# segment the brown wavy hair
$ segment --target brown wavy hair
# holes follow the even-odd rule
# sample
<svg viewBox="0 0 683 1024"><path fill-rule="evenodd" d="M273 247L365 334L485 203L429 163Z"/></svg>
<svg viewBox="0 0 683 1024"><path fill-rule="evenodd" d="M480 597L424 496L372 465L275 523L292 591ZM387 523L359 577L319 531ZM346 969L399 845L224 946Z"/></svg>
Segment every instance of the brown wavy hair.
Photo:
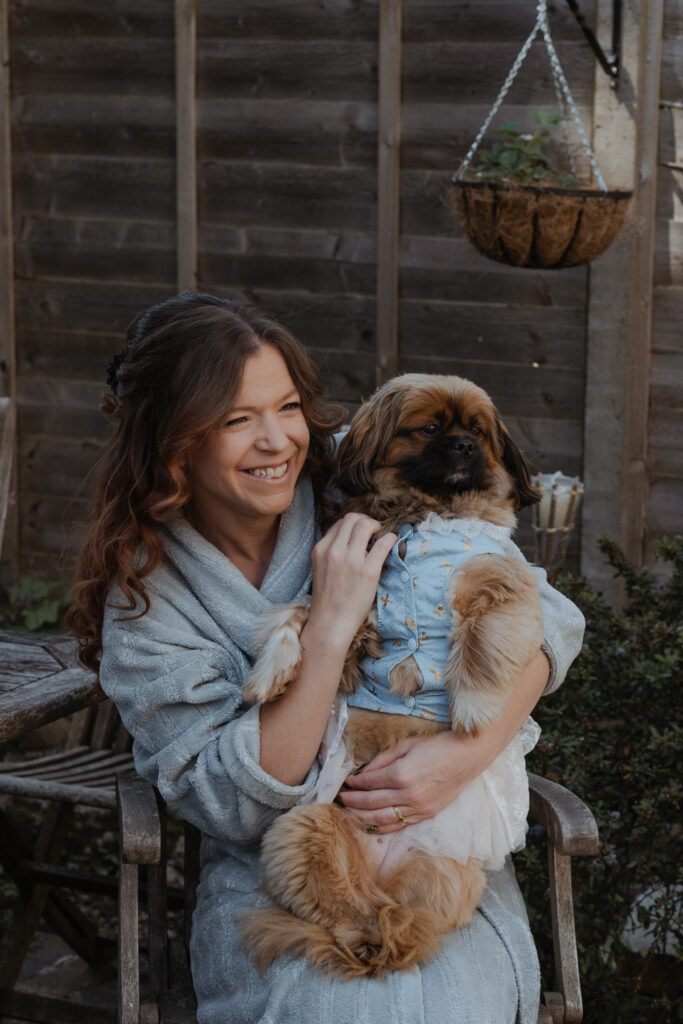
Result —
<svg viewBox="0 0 683 1024"><path fill-rule="evenodd" d="M144 616L151 606L143 581L161 562L164 550L155 526L190 500L191 488L183 466L188 451L222 422L238 395L245 361L267 343L280 352L298 391L311 439L303 472L310 474L319 510L330 474L333 447L331 436L343 420L343 409L324 403L321 377L305 350L284 327L255 308L201 293L184 293L145 311L129 325L126 348L109 366L109 391L103 396L102 409L114 419L115 431L96 469L91 522L77 563L73 605L67 614L67 624L80 641L79 658L87 667L98 669L104 608L110 585L117 582L127 603L115 606L125 612L134 612L141 598L144 608L131 618Z"/></svg>

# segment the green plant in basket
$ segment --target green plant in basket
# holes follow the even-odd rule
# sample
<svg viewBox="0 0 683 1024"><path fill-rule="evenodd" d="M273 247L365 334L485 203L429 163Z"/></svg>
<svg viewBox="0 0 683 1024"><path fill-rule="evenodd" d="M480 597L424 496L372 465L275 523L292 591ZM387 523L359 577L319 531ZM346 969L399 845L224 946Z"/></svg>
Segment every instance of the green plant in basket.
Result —
<svg viewBox="0 0 683 1024"><path fill-rule="evenodd" d="M543 110L535 110L531 115L538 127L533 133L523 131L520 123L510 122L495 130L495 134L501 135L503 140L494 142L491 148L479 150L480 163L473 169L477 179L481 181L528 185L551 184L567 187L577 186L576 181L554 167L547 150L552 141L552 136L566 119L564 115Z"/></svg>

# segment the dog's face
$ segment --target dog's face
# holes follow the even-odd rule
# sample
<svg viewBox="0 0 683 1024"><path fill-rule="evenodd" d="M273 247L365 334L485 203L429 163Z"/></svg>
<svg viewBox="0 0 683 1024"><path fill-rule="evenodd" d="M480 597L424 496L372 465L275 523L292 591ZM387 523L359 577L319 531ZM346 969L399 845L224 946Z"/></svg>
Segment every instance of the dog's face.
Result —
<svg viewBox="0 0 683 1024"><path fill-rule="evenodd" d="M500 416L486 392L469 381L459 377L419 374L408 374L389 381L359 410L340 446L336 486L348 497L374 493L389 503L409 493L417 502L423 495L428 506L467 515L467 498L472 498L479 512L483 496L487 502L512 510L537 502L539 497L532 487L523 457L505 429Z"/></svg>

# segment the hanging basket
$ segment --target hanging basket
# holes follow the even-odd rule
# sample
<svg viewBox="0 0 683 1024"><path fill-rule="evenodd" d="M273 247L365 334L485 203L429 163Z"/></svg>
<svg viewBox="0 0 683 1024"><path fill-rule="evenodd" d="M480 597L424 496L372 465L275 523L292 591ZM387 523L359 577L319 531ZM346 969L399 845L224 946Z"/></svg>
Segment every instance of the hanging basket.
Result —
<svg viewBox="0 0 683 1024"><path fill-rule="evenodd" d="M451 191L452 208L457 222L478 251L488 258L514 266L547 269L569 267L587 263L598 257L615 239L622 226L632 192L534 185L513 185L467 180L456 180Z"/></svg>
<svg viewBox="0 0 683 1024"><path fill-rule="evenodd" d="M632 193L624 190L608 191L585 132L551 37L547 12L548 0L538 0L536 20L464 160L453 177L452 206L456 219L473 245L486 257L518 267L559 268L584 264L598 257L614 240L622 226ZM501 106L538 34L543 38L550 63L556 94L561 107L569 112L588 159L597 188L566 187L538 184L509 184L486 180L468 179L464 176L493 118ZM575 171L570 150L573 177Z"/></svg>

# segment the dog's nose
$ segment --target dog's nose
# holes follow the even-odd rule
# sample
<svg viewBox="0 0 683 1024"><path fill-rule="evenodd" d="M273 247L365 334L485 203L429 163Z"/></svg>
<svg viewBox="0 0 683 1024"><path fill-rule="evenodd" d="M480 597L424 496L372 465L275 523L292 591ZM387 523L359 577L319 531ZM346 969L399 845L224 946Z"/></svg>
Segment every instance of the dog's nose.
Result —
<svg viewBox="0 0 683 1024"><path fill-rule="evenodd" d="M454 448L456 452L466 455L474 453L475 449L475 445L473 440L466 438L462 438L455 441Z"/></svg>

